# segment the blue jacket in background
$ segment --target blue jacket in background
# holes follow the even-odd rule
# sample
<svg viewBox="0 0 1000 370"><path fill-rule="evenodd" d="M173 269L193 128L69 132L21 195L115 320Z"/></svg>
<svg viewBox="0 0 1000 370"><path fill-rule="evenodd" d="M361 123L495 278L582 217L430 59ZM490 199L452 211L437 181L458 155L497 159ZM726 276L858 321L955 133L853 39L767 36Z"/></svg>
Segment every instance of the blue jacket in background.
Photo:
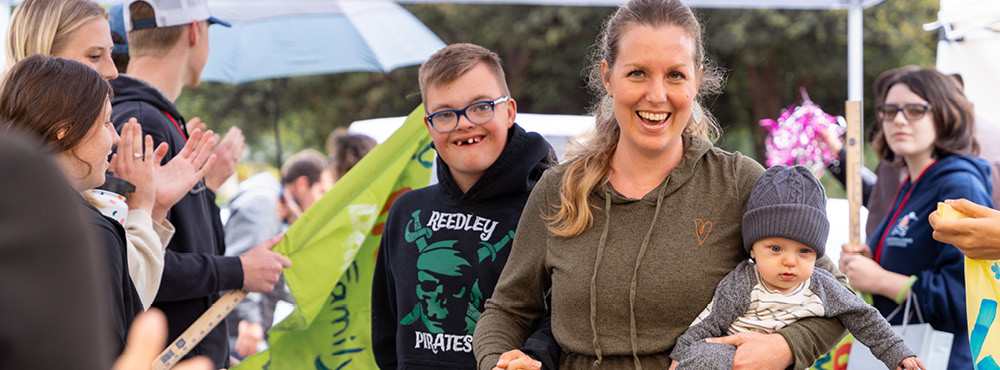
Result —
<svg viewBox="0 0 1000 370"><path fill-rule="evenodd" d="M968 336L964 271L964 255L954 245L938 242L932 238L933 230L926 218L937 209L937 203L949 199L965 198L975 203L992 207L989 164L981 159L963 155L953 154L940 159L927 168L915 182L909 179L903 182L887 215L873 233L868 243L877 262L886 270L918 278L911 289L926 322L938 330L955 333L948 369L973 369ZM893 300L875 295L874 305L885 317L898 306ZM902 315L898 314L890 323L902 324Z"/></svg>

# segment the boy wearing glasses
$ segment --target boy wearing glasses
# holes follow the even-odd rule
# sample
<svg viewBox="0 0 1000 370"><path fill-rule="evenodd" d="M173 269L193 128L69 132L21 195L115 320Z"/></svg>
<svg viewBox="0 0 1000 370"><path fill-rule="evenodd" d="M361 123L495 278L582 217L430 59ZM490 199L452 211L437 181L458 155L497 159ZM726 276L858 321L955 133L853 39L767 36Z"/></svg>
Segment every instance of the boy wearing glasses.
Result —
<svg viewBox="0 0 1000 370"><path fill-rule="evenodd" d="M516 103L510 96L499 56L481 46L469 44L453 44L437 52L419 68L419 81L426 113L425 122L437 153L437 184L405 193L394 202L386 220L378 254L372 289L372 350L380 369L414 369L473 368L477 366L472 350L472 336L485 301L491 296L510 251L518 221L529 194L542 173L556 162L550 145L537 133L527 133L515 123ZM529 339L522 351L540 361L533 365L552 368L559 352L550 332ZM548 330L547 321L537 327Z"/></svg>

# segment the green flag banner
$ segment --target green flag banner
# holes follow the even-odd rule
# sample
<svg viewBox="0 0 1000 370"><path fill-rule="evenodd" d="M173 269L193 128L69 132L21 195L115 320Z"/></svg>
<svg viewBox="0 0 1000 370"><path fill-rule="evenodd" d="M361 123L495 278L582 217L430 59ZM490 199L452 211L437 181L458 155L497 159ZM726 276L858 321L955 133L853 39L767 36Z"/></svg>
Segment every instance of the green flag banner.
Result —
<svg viewBox="0 0 1000 370"><path fill-rule="evenodd" d="M312 206L289 228L284 238L273 250L289 257L293 265L283 272L296 303L293 312L269 331L269 350L248 358L234 368L240 370L263 369L368 369L377 367L371 352L370 317L371 285L377 250L387 214L393 201L403 192L428 185L434 155L423 119L423 108L421 104L410 114L403 125L387 141L376 147Z"/></svg>

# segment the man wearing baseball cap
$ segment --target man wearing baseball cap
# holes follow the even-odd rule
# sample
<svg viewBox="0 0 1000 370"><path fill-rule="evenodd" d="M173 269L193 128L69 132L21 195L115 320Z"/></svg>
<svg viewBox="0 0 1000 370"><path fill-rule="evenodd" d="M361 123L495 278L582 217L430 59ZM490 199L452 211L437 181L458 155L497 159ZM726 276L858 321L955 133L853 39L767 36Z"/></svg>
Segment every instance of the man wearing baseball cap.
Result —
<svg viewBox="0 0 1000 370"><path fill-rule="evenodd" d="M291 265L288 259L269 250L281 239L272 239L253 248L239 257L226 257L223 230L219 209L215 204L215 192L218 186L232 175L243 149L243 136L234 126L213 151L217 158L203 180L193 187L168 213L167 217L177 230L165 251L163 277L153 304L167 315L169 332L168 341L172 342L218 299L220 291L238 289L267 293L272 290L283 268ZM112 120L119 130L133 116L142 124L144 134L151 135L156 146L165 141L170 146L164 162L179 154L187 139L188 125L197 126L197 118L187 123L173 103L184 88L197 86L208 56L208 29L211 24L229 25L211 16L206 0L125 0L122 11L130 59L126 73L111 81L114 91ZM207 355L214 363L216 369L229 367L227 332L224 322L212 330L187 356Z"/></svg>

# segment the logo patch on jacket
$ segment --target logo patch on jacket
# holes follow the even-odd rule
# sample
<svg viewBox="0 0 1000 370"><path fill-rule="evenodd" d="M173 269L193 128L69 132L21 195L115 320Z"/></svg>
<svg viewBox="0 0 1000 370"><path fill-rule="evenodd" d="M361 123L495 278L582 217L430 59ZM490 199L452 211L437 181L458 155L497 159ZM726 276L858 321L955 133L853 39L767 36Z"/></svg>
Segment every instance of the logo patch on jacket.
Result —
<svg viewBox="0 0 1000 370"><path fill-rule="evenodd" d="M885 241L885 246L898 247L906 247L913 243L913 239L906 237L908 232L912 226L918 219L915 213L911 211L899 219L890 231L889 236Z"/></svg>

